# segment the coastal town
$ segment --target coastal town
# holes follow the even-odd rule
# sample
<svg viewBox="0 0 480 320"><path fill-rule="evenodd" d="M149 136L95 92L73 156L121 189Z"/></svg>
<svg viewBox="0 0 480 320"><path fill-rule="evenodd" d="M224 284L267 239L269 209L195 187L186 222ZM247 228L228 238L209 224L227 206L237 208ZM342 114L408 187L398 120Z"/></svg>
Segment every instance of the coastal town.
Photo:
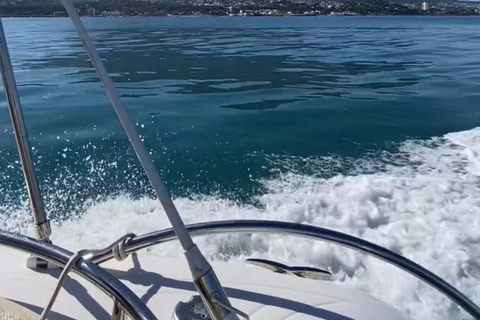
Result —
<svg viewBox="0 0 480 320"><path fill-rule="evenodd" d="M437 2L433 3L423 2L392 2L384 0L370 0L358 2L348 1L349 2L314 0L146 0L93 0L78 2L76 5L78 13L83 16L105 17L106 16L200 16L204 15L221 16L307 16L328 15L335 16L366 15L480 15L480 2ZM0 16L19 17L38 17L43 16L58 17L67 16L59 2L54 0L0 0Z"/></svg>

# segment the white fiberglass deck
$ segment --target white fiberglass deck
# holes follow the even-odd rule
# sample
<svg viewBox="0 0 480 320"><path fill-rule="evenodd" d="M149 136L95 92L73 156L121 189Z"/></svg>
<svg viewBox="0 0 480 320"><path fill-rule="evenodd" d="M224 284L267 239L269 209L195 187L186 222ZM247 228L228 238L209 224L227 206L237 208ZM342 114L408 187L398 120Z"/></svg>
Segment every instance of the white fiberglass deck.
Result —
<svg viewBox="0 0 480 320"><path fill-rule="evenodd" d="M395 309L371 297L328 282L304 279L292 276L277 274L257 267L235 263L212 263L234 306L249 314L251 319L292 320L316 319L339 320L407 320L408 318ZM120 279L144 301L159 319L171 319L172 311L179 300L188 301L191 296L197 294L191 281L187 264L183 259L169 258L160 259L144 257L136 258L129 257L124 262L110 261L102 265L108 271ZM0 267L0 296L18 303L39 314L50 298L61 270L57 269L42 273L25 268L26 254L7 249L2 249L3 257ZM113 305L112 300L91 284L71 273L59 295L57 300L48 318L52 320L89 319L109 319Z"/></svg>

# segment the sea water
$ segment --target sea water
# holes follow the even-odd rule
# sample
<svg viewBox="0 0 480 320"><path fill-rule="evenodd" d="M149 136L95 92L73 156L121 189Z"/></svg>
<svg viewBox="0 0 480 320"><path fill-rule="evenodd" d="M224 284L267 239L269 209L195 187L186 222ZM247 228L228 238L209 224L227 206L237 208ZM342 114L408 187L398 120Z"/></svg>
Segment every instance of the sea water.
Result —
<svg viewBox="0 0 480 320"><path fill-rule="evenodd" d="M84 21L116 85L119 94L148 149L181 214L187 223L229 219L270 219L315 225L344 232L386 247L426 267L480 303L480 49L479 18L469 17L209 17L187 18L165 17L157 18L88 18ZM53 221L53 241L72 250L105 245L127 232L143 233L170 226L122 130L84 50L68 19L4 19L12 59L31 142L32 152L47 210ZM274 235L235 234L197 238L198 244L210 260L242 262L246 257L262 257L293 265L309 265L330 269L335 282L368 293L398 308L416 319L470 319L463 312L434 290L409 275L375 259L330 244ZM0 102L0 228L33 235L26 192L3 93ZM172 242L141 254L182 256L179 245Z"/></svg>

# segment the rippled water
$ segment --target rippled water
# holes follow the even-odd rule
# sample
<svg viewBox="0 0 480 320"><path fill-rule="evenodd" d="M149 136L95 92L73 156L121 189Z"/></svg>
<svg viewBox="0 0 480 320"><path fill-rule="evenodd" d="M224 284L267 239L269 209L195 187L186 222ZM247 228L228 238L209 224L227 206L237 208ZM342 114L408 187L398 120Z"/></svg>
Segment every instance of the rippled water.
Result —
<svg viewBox="0 0 480 320"><path fill-rule="evenodd" d="M480 110L480 38L478 17L389 17L173 18L93 18L84 20L128 110L174 197L180 211L188 222L237 218L277 219L329 227L384 245L433 270L480 304L480 238L480 191L477 180L480 173ZM125 231L145 232L168 225L140 168L81 44L67 19L6 19L4 23L41 185L48 209L57 224L54 241L75 248L112 240ZM465 317L454 306L415 280L376 261L326 244L274 237L242 236L204 238L199 242L211 259L241 259L250 255L327 267L335 273L335 280L367 292L394 305L418 319L457 319ZM11 230L30 232L25 192L4 97L0 101L0 212L4 217L0 224ZM150 254L178 254L178 247L174 247Z"/></svg>

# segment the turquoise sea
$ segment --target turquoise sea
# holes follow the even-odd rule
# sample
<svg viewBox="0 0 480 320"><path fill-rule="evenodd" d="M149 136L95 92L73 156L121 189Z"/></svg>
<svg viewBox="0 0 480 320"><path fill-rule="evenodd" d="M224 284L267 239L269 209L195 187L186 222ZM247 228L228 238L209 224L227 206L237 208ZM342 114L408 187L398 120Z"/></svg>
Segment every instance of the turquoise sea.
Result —
<svg viewBox="0 0 480 320"><path fill-rule="evenodd" d="M480 303L480 185L480 103L480 19L476 17L165 17L157 18L87 18L83 19L116 85L118 92L187 222L237 218L277 219L329 227L384 245L428 267ZM168 226L82 45L67 18L9 18L4 24L41 188L49 214L63 233L57 230L57 241L74 247L92 231L105 241L124 231L145 232ZM377 284L388 269L369 259L328 246L306 245L307 241L289 242L273 237L209 237L203 243L211 259L251 256L265 256L329 267L337 279L390 302L418 319L459 319L465 317L456 308L413 279L392 276L397 286L395 291ZM0 216L0 225L10 230L30 232L26 195L4 95L0 95ZM103 225L95 227L93 221L102 221Z"/></svg>

